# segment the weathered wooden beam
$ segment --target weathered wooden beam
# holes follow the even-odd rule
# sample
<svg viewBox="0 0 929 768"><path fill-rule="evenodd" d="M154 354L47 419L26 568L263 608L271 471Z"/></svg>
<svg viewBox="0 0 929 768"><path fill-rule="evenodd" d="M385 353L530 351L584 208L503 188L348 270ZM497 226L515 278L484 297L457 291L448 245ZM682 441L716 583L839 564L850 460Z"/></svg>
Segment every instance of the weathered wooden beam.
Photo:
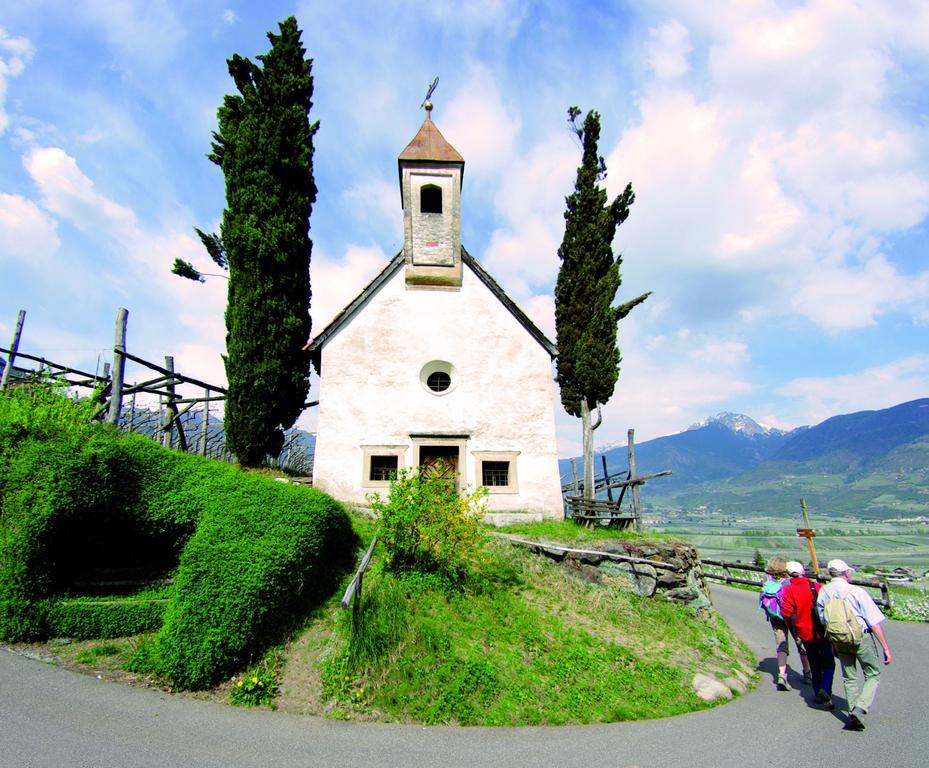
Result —
<svg viewBox="0 0 929 768"><path fill-rule="evenodd" d="M61 365L47 360L43 357L36 356L17 350L16 357L39 363L42 368L48 366L64 372L84 377L94 382L99 381L100 377L95 374ZM0 347L0 352L9 353L13 350Z"/></svg>
<svg viewBox="0 0 929 768"><path fill-rule="evenodd" d="M209 412L210 392L209 388L204 389L203 408L203 412L201 428L200 450L199 452L201 456L205 456L206 452L208 432Z"/></svg>
<svg viewBox="0 0 929 768"><path fill-rule="evenodd" d="M368 549L363 557L356 573L346 590L341 601L341 606L343 610L348 608L349 603L354 596L354 602L353 613L357 614L357 609L358 601L361 590L363 574L367 568L378 540L375 536Z"/></svg>
<svg viewBox="0 0 929 768"><path fill-rule="evenodd" d="M20 309L18 313L17 321L15 326L10 348L5 366L0 381L0 391L5 390L12 372L14 363L18 350L26 313L24 309Z"/></svg>
<svg viewBox="0 0 929 768"><path fill-rule="evenodd" d="M112 387L107 418L108 423L118 424L121 409L125 368L126 328L127 324L128 310L124 308L119 308L117 314L114 333Z"/></svg>
<svg viewBox="0 0 929 768"><path fill-rule="evenodd" d="M605 454L601 454L601 460L603 469L604 477L608 499L611 503L613 500L612 487L609 483L609 477L606 458Z"/></svg>
<svg viewBox="0 0 929 768"><path fill-rule="evenodd" d="M666 476L673 474L672 470L664 470L658 472L650 473L612 482L611 487L637 486L645 484L649 480L659 477Z"/></svg>
<svg viewBox="0 0 929 768"><path fill-rule="evenodd" d="M194 378L179 374L150 362L144 359L126 352L126 357L131 360L150 369L163 374L181 383L185 383L204 388L209 388L214 391L221 392L227 394L226 389L215 385L206 383Z"/></svg>

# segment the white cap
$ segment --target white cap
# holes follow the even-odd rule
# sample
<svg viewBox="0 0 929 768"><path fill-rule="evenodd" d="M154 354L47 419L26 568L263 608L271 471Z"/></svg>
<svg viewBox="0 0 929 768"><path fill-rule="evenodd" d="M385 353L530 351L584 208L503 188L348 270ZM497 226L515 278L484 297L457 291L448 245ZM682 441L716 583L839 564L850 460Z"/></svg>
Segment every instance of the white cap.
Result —
<svg viewBox="0 0 929 768"><path fill-rule="evenodd" d="M789 575L794 576L803 576L805 572L805 568L800 562L796 561L788 561L786 564L786 570Z"/></svg>
<svg viewBox="0 0 929 768"><path fill-rule="evenodd" d="M827 566L830 576L837 576L849 572L854 572L854 568L850 566L844 561L840 559L833 559L828 562Z"/></svg>

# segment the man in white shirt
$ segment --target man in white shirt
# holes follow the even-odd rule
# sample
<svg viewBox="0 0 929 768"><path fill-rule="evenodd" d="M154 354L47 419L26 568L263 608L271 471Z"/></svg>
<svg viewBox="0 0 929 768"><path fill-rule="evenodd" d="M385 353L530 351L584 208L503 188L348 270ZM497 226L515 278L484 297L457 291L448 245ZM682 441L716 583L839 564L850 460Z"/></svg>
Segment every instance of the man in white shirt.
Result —
<svg viewBox="0 0 929 768"><path fill-rule="evenodd" d="M892 657L882 626L885 616L868 593L862 587L849 584L854 569L840 559L829 560L827 565L831 581L820 590L817 600L817 610L822 621L826 603L834 599L844 599L854 613L864 634L857 646L834 646L835 654L840 662L850 717L844 729L858 731L864 730L863 718L871 708L879 683L880 665L877 647L879 642L883 655L883 665L890 665ZM858 688L857 667L861 668L864 679L862 686Z"/></svg>

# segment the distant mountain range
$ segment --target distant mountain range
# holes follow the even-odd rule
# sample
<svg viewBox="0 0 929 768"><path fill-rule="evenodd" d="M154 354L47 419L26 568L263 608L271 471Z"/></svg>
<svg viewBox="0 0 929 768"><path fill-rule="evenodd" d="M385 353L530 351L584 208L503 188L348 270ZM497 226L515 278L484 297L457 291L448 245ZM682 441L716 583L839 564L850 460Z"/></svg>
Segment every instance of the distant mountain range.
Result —
<svg viewBox="0 0 929 768"><path fill-rule="evenodd" d="M762 426L746 415L722 413L699 422L681 433L636 444L637 474L672 469L672 476L653 479L643 489L642 497L647 506L685 510L705 507L736 515L796 513L802 495L810 505L818 505L820 513L875 517L929 515L929 398L911 401L886 409L835 416L815 426L798 428L789 432ZM596 455L596 475L602 476L601 455L605 457L610 475L628 470L626 446L616 446ZM559 462L563 479L571 478L571 460ZM578 472L582 472L581 461L577 459Z"/></svg>

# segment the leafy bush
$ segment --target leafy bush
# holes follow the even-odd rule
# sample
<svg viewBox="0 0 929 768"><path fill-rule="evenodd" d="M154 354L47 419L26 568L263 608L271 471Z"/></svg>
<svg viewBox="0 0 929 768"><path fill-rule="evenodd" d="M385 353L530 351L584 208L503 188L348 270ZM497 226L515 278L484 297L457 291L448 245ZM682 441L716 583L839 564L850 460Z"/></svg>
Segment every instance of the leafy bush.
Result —
<svg viewBox="0 0 929 768"><path fill-rule="evenodd" d="M436 474L428 474L417 468L402 470L391 483L386 502L376 493L369 495L368 500L379 519L377 535L386 550L385 565L394 570L413 569L453 572L460 569L465 559L476 547L482 536L481 522L485 507L483 501L487 492L485 488L460 495L452 483Z"/></svg>
<svg viewBox="0 0 929 768"><path fill-rule="evenodd" d="M48 598L67 593L74 582L99 579L101 568L131 568L151 578L162 577L176 565L180 550L193 531L204 501L191 486L201 473L191 471L200 460L166 451L138 434L122 436L100 424L89 430L81 423L57 433L19 436L0 448L0 636L10 640L40 639L51 634ZM179 494L173 489L186 487L193 493Z"/></svg>
<svg viewBox="0 0 929 768"><path fill-rule="evenodd" d="M43 639L51 634L104 635L156 626L161 607L104 608L60 602L75 582L94 580L103 568L139 568L147 577L159 578L176 569L174 588L159 636L139 648L132 663L135 670L160 673L179 687L204 687L246 665L286 632L300 612L329 592L351 559L356 540L343 507L325 494L251 475L215 461L165 450L144 436L120 434L103 424L87 425L87 409L55 394L18 392L0 395L0 638L11 640Z"/></svg>
<svg viewBox="0 0 929 768"><path fill-rule="evenodd" d="M203 489L210 499L196 531L184 550L174 579L175 594L166 612L165 621L157 640L160 673L182 688L201 688L216 683L281 638L290 629L294 616L332 591L342 571L350 565L356 540L343 506L318 490L286 485L229 469Z"/></svg>
<svg viewBox="0 0 929 768"><path fill-rule="evenodd" d="M78 600L64 600L49 603L46 614L47 629L52 636L78 639L113 638L149 632L158 629L162 623L166 605L166 601L140 600L128 600L97 602Z"/></svg>

